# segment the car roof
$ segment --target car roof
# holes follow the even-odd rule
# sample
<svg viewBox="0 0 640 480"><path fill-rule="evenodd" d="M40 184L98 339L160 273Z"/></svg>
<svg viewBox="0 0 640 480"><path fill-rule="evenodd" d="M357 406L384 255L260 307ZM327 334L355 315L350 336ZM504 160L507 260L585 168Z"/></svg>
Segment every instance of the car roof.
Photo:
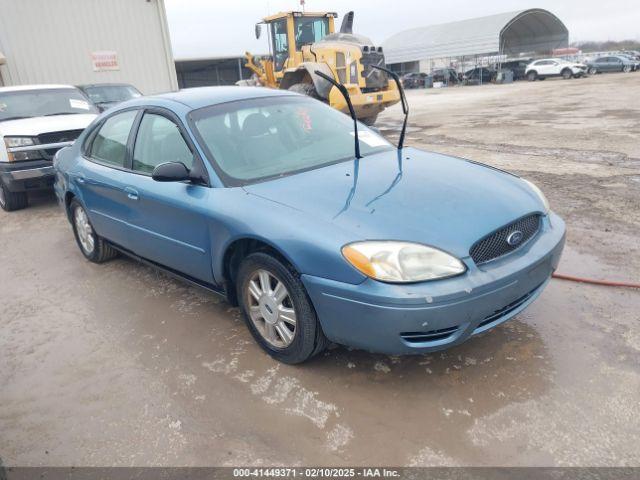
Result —
<svg viewBox="0 0 640 480"><path fill-rule="evenodd" d="M106 86L122 86L133 87L133 85L126 83L120 83L116 82L114 83L101 83L85 84L77 85L78 89L79 88L99 87Z"/></svg>
<svg viewBox="0 0 640 480"><path fill-rule="evenodd" d="M6 92L23 91L36 90L59 89L75 89L77 88L71 85L67 85L45 84L39 85L24 85L5 87L0 87L0 92Z"/></svg>
<svg viewBox="0 0 640 480"><path fill-rule="evenodd" d="M213 87L204 87L190 88L174 92L166 93L145 98L150 99L166 99L181 103L193 109L202 108L208 106L235 101L255 98L283 96L294 96L298 94L289 91L259 87L227 86L217 86ZM138 101L144 103L145 96Z"/></svg>

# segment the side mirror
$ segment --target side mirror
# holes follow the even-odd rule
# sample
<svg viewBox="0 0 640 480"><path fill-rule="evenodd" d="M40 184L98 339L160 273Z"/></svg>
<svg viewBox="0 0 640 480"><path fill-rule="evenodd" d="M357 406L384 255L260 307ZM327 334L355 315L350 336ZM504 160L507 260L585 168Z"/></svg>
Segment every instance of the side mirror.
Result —
<svg viewBox="0 0 640 480"><path fill-rule="evenodd" d="M168 162L159 165L152 171L152 179L159 182L178 182L191 180L190 172L184 164L180 162Z"/></svg>
<svg viewBox="0 0 640 480"><path fill-rule="evenodd" d="M261 35L261 30L262 25L260 24L256 24L255 27L255 35L256 39L259 39Z"/></svg>

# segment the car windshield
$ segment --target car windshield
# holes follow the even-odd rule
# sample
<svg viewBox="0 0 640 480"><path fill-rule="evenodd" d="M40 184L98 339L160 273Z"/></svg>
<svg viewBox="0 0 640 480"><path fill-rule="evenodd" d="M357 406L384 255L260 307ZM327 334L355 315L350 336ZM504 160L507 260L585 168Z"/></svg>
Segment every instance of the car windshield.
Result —
<svg viewBox="0 0 640 480"><path fill-rule="evenodd" d="M0 121L15 119L56 115L97 113L96 108L88 102L86 97L79 91L73 88L61 88L59 89L23 90L4 92L0 92Z"/></svg>
<svg viewBox="0 0 640 480"><path fill-rule="evenodd" d="M353 122L350 117L323 104L316 100L300 96L281 96L239 101L208 107L194 111L190 115L198 137L227 185L239 185L307 170L354 158L354 139ZM394 148L387 140L360 123L358 127L360 148L362 156Z"/></svg>
<svg viewBox="0 0 640 480"><path fill-rule="evenodd" d="M121 102L141 96L140 92L132 86L128 85L97 85L84 87L82 88L91 101L96 104L103 103Z"/></svg>

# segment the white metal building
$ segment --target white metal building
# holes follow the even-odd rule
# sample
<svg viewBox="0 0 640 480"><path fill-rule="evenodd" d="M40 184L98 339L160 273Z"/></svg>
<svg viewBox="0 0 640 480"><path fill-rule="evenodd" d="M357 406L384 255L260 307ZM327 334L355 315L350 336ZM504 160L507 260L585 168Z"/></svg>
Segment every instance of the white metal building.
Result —
<svg viewBox="0 0 640 480"><path fill-rule="evenodd" d="M0 0L0 85L46 84L51 83L78 84L119 82L130 83L146 94L174 91L178 88L163 0Z"/></svg>
<svg viewBox="0 0 640 480"><path fill-rule="evenodd" d="M437 25L426 26L402 31L387 39L383 44L387 64L394 66L396 70L416 70L429 72L432 65L442 66L450 61L462 62L483 57L513 57L521 54L550 53L553 49L568 47L568 30L561 20L549 11L541 9L528 9ZM412 68L398 68L404 64L412 64Z"/></svg>

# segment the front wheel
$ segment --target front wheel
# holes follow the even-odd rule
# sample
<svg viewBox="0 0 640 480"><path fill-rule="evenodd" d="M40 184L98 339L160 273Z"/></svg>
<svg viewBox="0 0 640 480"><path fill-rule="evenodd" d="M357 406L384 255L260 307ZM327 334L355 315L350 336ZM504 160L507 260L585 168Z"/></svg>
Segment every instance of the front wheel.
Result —
<svg viewBox="0 0 640 480"><path fill-rule="evenodd" d="M530 81L535 81L537 78L537 73L534 71L532 71L527 73L527 80Z"/></svg>
<svg viewBox="0 0 640 480"><path fill-rule="evenodd" d="M26 208L28 204L28 198L26 192L11 192L0 180L0 206L3 210L8 212Z"/></svg>
<svg viewBox="0 0 640 480"><path fill-rule="evenodd" d="M631 72L631 66L629 65L625 65L623 68L623 73L627 73Z"/></svg>
<svg viewBox="0 0 640 480"><path fill-rule="evenodd" d="M563 79L567 80L572 78L573 74L571 70L569 69L564 69L561 74Z"/></svg>
<svg viewBox="0 0 640 480"><path fill-rule="evenodd" d="M75 238L78 245L85 258L94 263L102 263L117 256L118 252L114 249L101 237L95 233L87 214L83 206L75 199L70 204L70 210L72 224Z"/></svg>
<svg viewBox="0 0 640 480"><path fill-rule="evenodd" d="M594 67L590 67L588 70L589 75L593 75L597 74L597 69Z"/></svg>
<svg viewBox="0 0 640 480"><path fill-rule="evenodd" d="M297 273L274 257L265 253L253 253L243 260L238 270L236 285L240 306L248 328L259 345L270 355L277 360L290 364L302 363L322 351L328 345L311 302Z"/></svg>
<svg viewBox="0 0 640 480"><path fill-rule="evenodd" d="M302 94L316 99L321 99L315 87L312 83L298 83L290 86L288 90L293 92Z"/></svg>

